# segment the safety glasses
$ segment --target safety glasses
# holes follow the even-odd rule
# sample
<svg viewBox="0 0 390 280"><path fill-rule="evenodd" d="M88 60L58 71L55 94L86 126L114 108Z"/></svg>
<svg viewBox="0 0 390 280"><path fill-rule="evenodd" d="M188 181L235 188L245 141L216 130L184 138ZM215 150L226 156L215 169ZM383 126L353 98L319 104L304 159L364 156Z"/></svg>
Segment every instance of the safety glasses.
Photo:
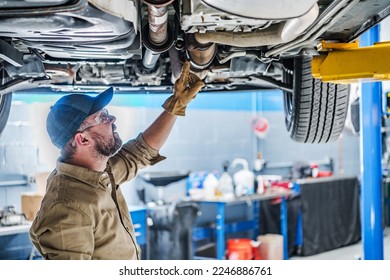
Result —
<svg viewBox="0 0 390 280"><path fill-rule="evenodd" d="M112 122L116 120L116 117L112 115L110 115L107 109L103 108L100 114L92 120L81 124L78 131L76 132L82 132L91 127L95 126L99 124L103 124Z"/></svg>

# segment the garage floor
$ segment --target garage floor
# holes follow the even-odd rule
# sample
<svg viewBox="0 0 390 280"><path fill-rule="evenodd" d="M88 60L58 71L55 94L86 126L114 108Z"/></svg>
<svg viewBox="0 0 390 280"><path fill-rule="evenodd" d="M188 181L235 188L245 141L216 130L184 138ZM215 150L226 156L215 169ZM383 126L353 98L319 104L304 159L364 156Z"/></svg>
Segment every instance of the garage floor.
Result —
<svg viewBox="0 0 390 280"><path fill-rule="evenodd" d="M292 260L356 260L360 259L363 255L363 246L361 241L359 243L341 248L333 250L319 254L311 256L303 257L296 256L289 258ZM384 234L384 260L390 260L390 227L386 227Z"/></svg>

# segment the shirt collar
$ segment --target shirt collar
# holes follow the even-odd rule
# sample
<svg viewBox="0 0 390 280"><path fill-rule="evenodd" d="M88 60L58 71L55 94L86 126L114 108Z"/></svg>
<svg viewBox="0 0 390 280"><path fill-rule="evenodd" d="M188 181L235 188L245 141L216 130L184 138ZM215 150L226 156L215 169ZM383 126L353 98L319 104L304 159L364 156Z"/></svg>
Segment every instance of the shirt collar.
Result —
<svg viewBox="0 0 390 280"><path fill-rule="evenodd" d="M94 187L98 187L99 185L99 181L101 178L103 173L105 173L106 172L101 172L95 171L82 167L57 161L56 168L58 171L68 176L76 179Z"/></svg>

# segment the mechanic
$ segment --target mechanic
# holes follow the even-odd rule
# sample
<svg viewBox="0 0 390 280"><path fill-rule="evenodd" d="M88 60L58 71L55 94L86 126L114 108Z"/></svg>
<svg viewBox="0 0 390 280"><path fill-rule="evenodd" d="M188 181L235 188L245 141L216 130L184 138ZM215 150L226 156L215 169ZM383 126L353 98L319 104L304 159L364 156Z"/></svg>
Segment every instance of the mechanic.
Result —
<svg viewBox="0 0 390 280"><path fill-rule="evenodd" d="M140 250L136 242L133 226L125 200L118 185L134 178L140 169L154 164L166 158L159 154L159 150L166 141L178 116L184 116L187 105L197 94L204 84L196 75L190 72L190 65L188 61L184 63L181 75L174 85L174 92L161 106L165 109L150 126L142 133L122 146L122 141L116 131L115 118L104 108L111 100L113 96L112 87L95 97L79 94L66 95L59 99L51 108L47 118L46 127L51 140L61 151L55 170L51 173L47 181L46 193L30 229L30 237L34 245L45 259L140 259Z"/></svg>

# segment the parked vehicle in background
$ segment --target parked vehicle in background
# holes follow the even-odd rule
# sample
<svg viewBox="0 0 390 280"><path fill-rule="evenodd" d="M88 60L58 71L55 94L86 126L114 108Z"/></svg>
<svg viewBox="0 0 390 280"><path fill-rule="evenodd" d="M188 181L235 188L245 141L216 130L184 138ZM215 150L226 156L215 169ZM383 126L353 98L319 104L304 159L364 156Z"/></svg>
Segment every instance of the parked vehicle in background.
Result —
<svg viewBox="0 0 390 280"><path fill-rule="evenodd" d="M236 91L278 87L284 91L285 120L287 129L293 140L308 143L323 143L337 139L343 129L348 107L349 87L345 85L326 83L313 79L311 73L311 57L317 54L317 45L321 39L337 42L350 42L390 14L390 0L200 0L125 0L108 1L102 0L45 0L40 1L14 0L0 2L0 64L1 72L0 133L8 120L13 93L49 86L54 92L99 92L111 84L117 91L137 91L158 92L171 91L173 83L179 75L183 61L190 59L192 70L205 81L204 91Z"/></svg>

